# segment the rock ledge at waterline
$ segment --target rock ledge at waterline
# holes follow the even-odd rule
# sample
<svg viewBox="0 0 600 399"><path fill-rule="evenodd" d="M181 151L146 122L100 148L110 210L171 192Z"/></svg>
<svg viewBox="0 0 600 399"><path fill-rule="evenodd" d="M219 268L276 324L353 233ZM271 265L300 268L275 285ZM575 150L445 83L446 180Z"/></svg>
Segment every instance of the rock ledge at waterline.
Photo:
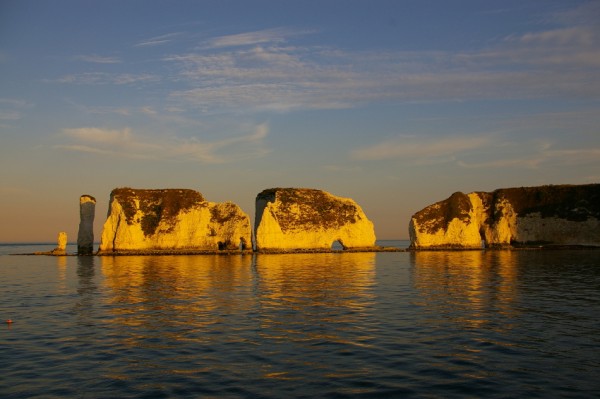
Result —
<svg viewBox="0 0 600 399"><path fill-rule="evenodd" d="M456 192L447 199L428 206L413 215L409 224L410 249L465 249L482 248L482 243L487 247L555 246L600 246L600 183L586 185L556 185L499 189L492 192L474 192L467 194Z"/></svg>
<svg viewBox="0 0 600 399"><path fill-rule="evenodd" d="M250 217L235 204L230 202L220 203L207 202L198 191L186 189L141 189L119 188L111 191L108 216L103 228L99 250L99 254L141 251L149 252L172 251L176 252L191 251L209 251L242 249L250 247L251 239Z"/></svg>

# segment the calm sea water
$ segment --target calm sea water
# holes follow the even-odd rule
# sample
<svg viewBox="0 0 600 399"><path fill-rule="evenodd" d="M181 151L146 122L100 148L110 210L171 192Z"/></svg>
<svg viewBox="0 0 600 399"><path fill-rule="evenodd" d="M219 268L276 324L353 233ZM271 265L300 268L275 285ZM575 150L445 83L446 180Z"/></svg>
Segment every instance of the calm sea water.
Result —
<svg viewBox="0 0 600 399"><path fill-rule="evenodd" d="M0 398L86 398L255 397L259 398L326 397L409 397L421 398L506 397L598 397L600 393L600 251L469 251L457 252L307 254L280 255L97 257L0 256ZM53 249L40 247L0 246L0 253Z"/></svg>

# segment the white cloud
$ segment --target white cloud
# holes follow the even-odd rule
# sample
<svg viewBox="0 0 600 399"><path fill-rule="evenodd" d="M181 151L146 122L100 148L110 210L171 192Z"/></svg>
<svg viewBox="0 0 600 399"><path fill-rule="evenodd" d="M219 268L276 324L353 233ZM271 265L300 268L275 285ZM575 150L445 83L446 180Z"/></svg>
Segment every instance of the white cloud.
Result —
<svg viewBox="0 0 600 399"><path fill-rule="evenodd" d="M200 109L205 112L312 109L348 108L371 102L414 102L465 101L481 99L596 98L600 95L600 81L597 77L597 70L600 66L600 30L594 24L578 22L572 18L562 22L562 26L510 36L485 48L457 53L446 51L374 51L352 52L318 46L299 46L291 44L296 36L305 32L276 28L217 37L207 40L199 51L171 55L163 59L173 64L178 72L179 89L170 93L176 107Z"/></svg>
<svg viewBox="0 0 600 399"><path fill-rule="evenodd" d="M120 130L112 129L90 128L77 128L73 129L64 129L63 132L66 136L83 142L102 143L110 145L121 145L132 141L131 129L128 128Z"/></svg>
<svg viewBox="0 0 600 399"><path fill-rule="evenodd" d="M514 144L508 151L496 150L494 156L499 159L492 159L478 162L474 161L459 160L457 164L462 167L469 168L521 168L536 169L550 165L562 167L567 166L597 164L600 166L600 148L569 148L564 144L558 144L554 142L546 140L536 140L532 141L525 141L518 143L519 151L515 155Z"/></svg>
<svg viewBox="0 0 600 399"><path fill-rule="evenodd" d="M91 63L106 64L112 64L119 63L122 61L121 60L115 57L102 56L94 54L89 54L91 55L80 55L73 57L77 60L78 60Z"/></svg>
<svg viewBox="0 0 600 399"><path fill-rule="evenodd" d="M139 42L134 45L134 47L150 47L162 45L166 44L172 41L176 37L182 34L181 32L175 32L157 36L153 37Z"/></svg>
<svg viewBox="0 0 600 399"><path fill-rule="evenodd" d="M147 115L157 115L157 111L156 110L149 106L145 106L145 107L140 108L140 112L141 112Z"/></svg>
<svg viewBox="0 0 600 399"><path fill-rule="evenodd" d="M534 128L536 121L523 126L523 121L516 120L513 125L518 129L511 134L511 128L495 133L473 135L454 135L442 137L434 137L426 135L402 135L351 151L351 158L363 161L396 161L419 165L441 163L453 163L460 167L472 169L485 168L492 169L496 168L535 169L552 165L556 167L583 165L600 165L600 147L592 143L587 147L570 144L567 139L529 138L522 136L520 132ZM550 117L569 116L569 114L559 113ZM510 137L517 132L518 136ZM553 120L548 118L546 123Z"/></svg>
<svg viewBox="0 0 600 399"><path fill-rule="evenodd" d="M158 82L175 83L164 87L177 87L168 94L166 107L210 113L271 111L280 112L301 109L331 109L350 108L374 102L421 102L466 101L485 99L587 99L600 97L600 79L596 78L600 64L600 29L584 17L600 7L583 7L569 17L556 18L551 29L533 31L501 39L485 48L464 52L438 51L348 51L320 46L297 45L297 37L315 32L285 28L274 28L213 37L205 40L194 50L161 57L168 64L169 75L93 72L64 75L53 82L84 85L127 85ZM183 33L175 32L153 37L139 42L136 47L153 46L170 42ZM98 63L117 62L116 58L81 54L80 59Z"/></svg>
<svg viewBox="0 0 600 399"><path fill-rule="evenodd" d="M269 29L215 37L206 42L207 47L214 48L248 46L271 43L280 43L285 42L288 37L311 33L310 31L296 31L284 28L275 28Z"/></svg>
<svg viewBox="0 0 600 399"><path fill-rule="evenodd" d="M463 152L485 147L490 145L492 141L490 137L472 137L468 136L436 137L428 137L412 135L410 136L401 136L393 138L365 147L354 150L351 154L353 158L360 160L384 160L393 159L416 160L421 162L444 161L453 160L456 155Z"/></svg>
<svg viewBox="0 0 600 399"><path fill-rule="evenodd" d="M165 136L155 137L134 134L130 128L118 129L108 129L92 127L69 129L63 129L62 137L66 143L55 145L55 148L70 151L90 153L136 159L209 163L224 163L250 159L262 156L268 152L264 145L264 140L268 134L268 124L261 124L254 127L251 132L212 141L203 140L197 137L183 138L173 136L163 137Z"/></svg>
<svg viewBox="0 0 600 399"><path fill-rule="evenodd" d="M27 109L32 107L33 105L24 100L12 98L0 98L0 121L14 121L21 120L23 116L23 112ZM9 127L6 125L0 125L3 127Z"/></svg>
<svg viewBox="0 0 600 399"><path fill-rule="evenodd" d="M17 120L21 119L21 113L15 110L0 110L0 120Z"/></svg>
<svg viewBox="0 0 600 399"><path fill-rule="evenodd" d="M70 84L91 85L108 85L106 84L123 85L147 82L155 82L160 80L159 76L152 74L147 74L143 73L139 74L133 74L125 73L117 74L101 72L88 72L86 73L65 75L55 80L51 80L48 82L54 82Z"/></svg>

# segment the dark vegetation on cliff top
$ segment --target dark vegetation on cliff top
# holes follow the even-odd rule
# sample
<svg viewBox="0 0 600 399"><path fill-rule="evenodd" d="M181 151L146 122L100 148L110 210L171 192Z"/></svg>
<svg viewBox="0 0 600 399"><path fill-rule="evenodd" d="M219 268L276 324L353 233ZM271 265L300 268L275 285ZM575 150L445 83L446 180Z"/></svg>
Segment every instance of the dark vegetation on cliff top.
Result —
<svg viewBox="0 0 600 399"><path fill-rule="evenodd" d="M493 203L497 203L502 198L508 200L517 214L521 216L538 213L543 217L554 217L579 222L584 221L592 217L600 219L600 184L589 184L587 185L551 185L535 187L527 187L498 189L491 193L493 197Z"/></svg>
<svg viewBox="0 0 600 399"><path fill-rule="evenodd" d="M271 188L263 191L257 195L257 199L264 199L270 202L280 201L280 211L274 216L277 220L283 232L290 230L301 228L315 228L334 229L339 228L348 223L356 223L358 215L358 209L354 204L331 195L321 190L313 189L285 188ZM291 206L298 206L298 210L291 211Z"/></svg>
<svg viewBox="0 0 600 399"><path fill-rule="evenodd" d="M520 216L539 213L543 217L554 217L579 222L592 218L600 219L600 184L590 184L586 185L550 185L534 187L507 188L494 190L493 192L477 192L489 214L489 222L493 223L498 221L502 215L501 209L496 207L503 200L507 200L511 205L514 211ZM447 229L449 223L456 218L468 224L471 205L468 195L461 192L455 192L448 199L435 203L412 215L423 228L432 233L440 229Z"/></svg>
<svg viewBox="0 0 600 399"><path fill-rule="evenodd" d="M221 204L218 204L210 209L211 215L211 222L222 225L231 222L241 222L245 220L248 221L245 215L237 205L231 202L226 202Z"/></svg>
<svg viewBox="0 0 600 399"><path fill-rule="evenodd" d="M461 192L454 192L448 199L441 201L429 206L418 212L413 216L419 224L423 228L432 233L440 229L446 230L451 221L456 218L468 224L470 222L469 213L472 209L472 205L470 200L467 195Z"/></svg>
<svg viewBox="0 0 600 399"><path fill-rule="evenodd" d="M138 208L135 200L139 200L139 209L143 215L140 221L142 229L145 235L149 236L154 234L160 222L166 223L169 227L165 232L171 232L174 228L177 215L194 207L202 206L206 206L206 202L202 195L196 191L188 189L134 189L126 187L114 189L111 193L111 198L116 198L122 206L128 224L133 224Z"/></svg>

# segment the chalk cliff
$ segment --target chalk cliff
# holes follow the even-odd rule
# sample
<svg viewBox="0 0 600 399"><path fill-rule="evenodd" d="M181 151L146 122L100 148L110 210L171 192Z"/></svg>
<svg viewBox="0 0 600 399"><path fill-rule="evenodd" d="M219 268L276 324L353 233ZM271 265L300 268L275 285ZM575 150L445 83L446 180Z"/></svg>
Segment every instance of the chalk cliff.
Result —
<svg viewBox="0 0 600 399"><path fill-rule="evenodd" d="M360 248L373 247L376 239L373 224L366 216L360 206L351 199L338 197L320 190L293 188L274 188L265 190L258 194L256 198L255 237L257 250L330 249L333 243L337 241L345 248Z"/></svg>
<svg viewBox="0 0 600 399"><path fill-rule="evenodd" d="M414 214L409 224L409 232L412 248L418 249L431 248L481 248L482 246L537 245L600 245L600 183L587 185L563 185L499 189L492 192L454 193L447 199L433 204Z"/></svg>
<svg viewBox="0 0 600 399"><path fill-rule="evenodd" d="M206 201L199 192L186 189L142 189L118 188L111 192L108 216L103 228L99 252L166 250L214 250L251 248L251 230L249 217L236 205L230 202L216 203Z"/></svg>
<svg viewBox="0 0 600 399"><path fill-rule="evenodd" d="M77 249L78 255L91 255L93 252L94 236L93 227L95 215L95 210L96 200L93 196L87 195L82 195L80 198L80 222L78 230Z"/></svg>
<svg viewBox="0 0 600 399"><path fill-rule="evenodd" d="M56 255L66 255L66 253L67 241L68 241L66 232L59 232L57 238L57 247L51 251L51 254Z"/></svg>

